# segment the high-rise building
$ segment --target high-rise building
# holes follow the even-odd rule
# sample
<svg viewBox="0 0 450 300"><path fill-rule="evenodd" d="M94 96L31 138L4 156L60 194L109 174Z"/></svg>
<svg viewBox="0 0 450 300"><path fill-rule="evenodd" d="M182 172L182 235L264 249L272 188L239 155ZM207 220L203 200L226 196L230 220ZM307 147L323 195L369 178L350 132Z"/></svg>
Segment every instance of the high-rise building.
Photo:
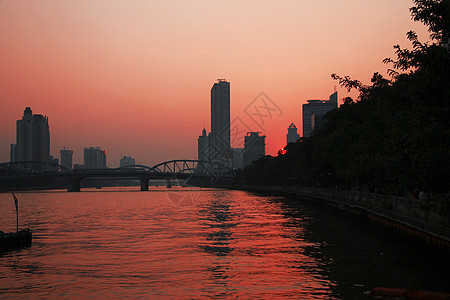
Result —
<svg viewBox="0 0 450 300"><path fill-rule="evenodd" d="M307 100L308 104L303 104L302 108L303 112L303 137L309 137L313 132L315 130L321 129L324 123L324 115L331 110L337 108L337 92L334 92L329 98L329 100Z"/></svg>
<svg viewBox="0 0 450 300"><path fill-rule="evenodd" d="M135 165L136 163L135 164L135 159L130 156L123 156L120 160L120 167L128 166L131 165Z"/></svg>
<svg viewBox="0 0 450 300"><path fill-rule="evenodd" d="M101 169L106 168L106 151L100 149L100 147L85 147L84 150L84 168L87 169Z"/></svg>
<svg viewBox="0 0 450 300"><path fill-rule="evenodd" d="M60 150L61 165L69 169L72 169L72 164L73 150L63 149Z"/></svg>
<svg viewBox="0 0 450 300"><path fill-rule="evenodd" d="M198 137L198 160L201 161L209 161L208 146L209 148L209 137L206 133L206 129L203 129L202 131L202 135Z"/></svg>
<svg viewBox="0 0 450 300"><path fill-rule="evenodd" d="M288 126L287 140L287 144L295 142L300 138L299 134L297 132L297 128L294 123L291 123L289 127Z"/></svg>
<svg viewBox="0 0 450 300"><path fill-rule="evenodd" d="M11 146L11 151L14 151L14 156L11 152L11 158L15 161L38 161L49 162L50 158L50 133L48 123L48 118L39 114L33 114L30 107L26 107L24 114L21 120L17 120L16 124L17 128L16 135L16 142L15 146Z"/></svg>
<svg viewBox="0 0 450 300"><path fill-rule="evenodd" d="M248 132L244 139L244 146L243 163L243 167L250 165L254 161L260 158L265 156L265 140L266 136L260 136L258 132Z"/></svg>
<svg viewBox="0 0 450 300"><path fill-rule="evenodd" d="M230 145L230 83L223 79L218 79L218 82L215 82L211 90L211 137L209 141L209 159L216 162L232 167L232 155Z"/></svg>

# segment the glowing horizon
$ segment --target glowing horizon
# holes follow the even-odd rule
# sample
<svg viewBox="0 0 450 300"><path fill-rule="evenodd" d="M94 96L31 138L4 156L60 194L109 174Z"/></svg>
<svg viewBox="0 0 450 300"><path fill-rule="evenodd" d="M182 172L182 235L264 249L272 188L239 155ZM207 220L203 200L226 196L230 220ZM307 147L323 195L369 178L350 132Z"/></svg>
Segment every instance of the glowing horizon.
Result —
<svg viewBox="0 0 450 300"><path fill-rule="evenodd" d="M413 2L408 0L335 1L325 0L312 2L287 0L277 3L268 0L239 2L191 1L100 1L48 1L44 2L0 1L0 53L0 94L3 117L0 122L0 162L9 161L9 145L15 142L16 120L21 119L25 107L48 117L51 135L51 154L59 159L59 149L65 146L74 151L74 163L82 163L83 147L98 146L108 152L107 162L110 167L118 167L121 154L132 156L137 163L150 166L169 159L191 159L197 157L197 139L205 125L210 132L210 89L217 78L226 78L231 87L231 121L239 117L250 130L263 132L266 137L266 153L272 155L285 146L288 125L294 122L301 136L301 106L309 99L327 99L338 83L331 79L330 74L348 75L368 83L374 71L386 75L387 67L380 61L394 55L393 45L409 46L405 33L414 29L422 41L429 38L424 25L411 21L409 10ZM250 120L244 111L262 91L281 109L282 114L268 121L262 128ZM349 93L337 87L339 101Z"/></svg>

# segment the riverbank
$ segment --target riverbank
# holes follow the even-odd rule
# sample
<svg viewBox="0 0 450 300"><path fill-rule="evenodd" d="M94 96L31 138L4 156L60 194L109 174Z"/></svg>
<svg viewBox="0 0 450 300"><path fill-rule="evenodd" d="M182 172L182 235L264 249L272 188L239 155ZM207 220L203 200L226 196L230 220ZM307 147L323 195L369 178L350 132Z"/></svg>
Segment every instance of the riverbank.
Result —
<svg viewBox="0 0 450 300"><path fill-rule="evenodd" d="M450 248L450 220L445 214L448 204L444 202L436 201L425 201L417 199L401 197L358 191L350 191L334 189L317 188L294 186L247 186L241 188L249 191L267 193L298 197L304 200L317 202L343 210L355 214L366 216L370 221L394 228L403 232L421 239L427 242Z"/></svg>

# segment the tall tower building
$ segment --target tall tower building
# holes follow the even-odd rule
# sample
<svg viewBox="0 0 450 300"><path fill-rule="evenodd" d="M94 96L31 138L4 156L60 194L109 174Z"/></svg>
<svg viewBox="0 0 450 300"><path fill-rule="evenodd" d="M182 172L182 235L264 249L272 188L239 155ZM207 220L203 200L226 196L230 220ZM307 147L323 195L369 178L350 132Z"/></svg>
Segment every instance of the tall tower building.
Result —
<svg viewBox="0 0 450 300"><path fill-rule="evenodd" d="M232 155L230 145L230 83L223 79L218 79L218 82L215 82L211 90L211 127L210 152L210 160L218 162L232 167Z"/></svg>
<svg viewBox="0 0 450 300"><path fill-rule="evenodd" d="M72 169L72 164L73 150L69 150L64 148L65 149L60 150L60 154L61 164L62 166L68 168L68 169Z"/></svg>
<svg viewBox="0 0 450 300"><path fill-rule="evenodd" d="M100 147L85 147L84 150L84 168L87 169L102 169L106 168L106 151L100 149Z"/></svg>
<svg viewBox="0 0 450 300"><path fill-rule="evenodd" d="M261 157L265 156L265 140L266 136L260 136L258 132L248 132L244 139L244 144L243 163L243 167L249 166L253 162Z"/></svg>
<svg viewBox="0 0 450 300"><path fill-rule="evenodd" d="M11 150L16 153L10 157L16 161L38 161L49 162L50 156L50 133L48 123L48 118L39 114L33 114L30 107L26 107L24 114L21 120L17 120L16 124L17 128L16 135L16 146L11 146Z"/></svg>
<svg viewBox="0 0 450 300"><path fill-rule="evenodd" d="M209 161L208 146L209 148L209 137L206 133L206 129L203 129L202 131L202 135L198 137L198 160L201 161Z"/></svg>
<svg viewBox="0 0 450 300"><path fill-rule="evenodd" d="M297 132L297 128L294 123L291 123L289 127L288 126L287 140L287 144L295 142L300 138L299 134Z"/></svg>
<svg viewBox="0 0 450 300"><path fill-rule="evenodd" d="M202 163L198 165L198 171L199 173L203 173L207 171L207 165L204 163L210 161L210 154L209 156L210 150L210 140L211 134L210 132L207 136L206 129L202 129L202 136L201 134L198 138L198 160L202 162Z"/></svg>
<svg viewBox="0 0 450 300"><path fill-rule="evenodd" d="M329 111L337 108L337 92L334 92L329 98L329 100L307 100L308 104L303 104L302 108L303 112L303 137L309 137L313 132L315 130L321 129L324 123L324 115Z"/></svg>

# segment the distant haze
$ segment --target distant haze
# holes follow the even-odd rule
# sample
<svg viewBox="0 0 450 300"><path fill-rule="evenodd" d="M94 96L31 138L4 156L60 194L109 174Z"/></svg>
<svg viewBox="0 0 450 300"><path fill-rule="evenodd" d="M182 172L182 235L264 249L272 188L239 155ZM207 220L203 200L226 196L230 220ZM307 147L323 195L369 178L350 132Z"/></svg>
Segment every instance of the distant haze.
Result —
<svg viewBox="0 0 450 300"><path fill-rule="evenodd" d="M26 106L30 106L34 113L48 115L51 137L51 154L59 158L60 147L65 146L74 151L74 163L82 163L83 146L98 146L107 151L107 166L118 167L121 154L133 156L138 164L151 165L170 159L192 159L197 157L197 138L205 125L210 130L210 89L217 78L226 78L231 84L231 119L238 117L253 131L262 131L266 136L266 153L274 155L286 142L287 127L293 122L301 131L301 106L309 99L328 99L337 83L330 78L330 74L348 75L369 84L373 71L386 75L387 67L380 62L385 58L394 56L393 45L410 46L404 35L411 29L416 31L423 42L429 37L423 24L411 22L409 9L414 3L406 0L330 0L308 1L301 0L191 1L79 1L21 1L5 0L0 2L0 156L0 162L9 161L9 145L15 142L15 121L20 119ZM282 116L275 116L260 128L250 120L243 110L263 91L282 111ZM339 100L347 95L346 90L337 87Z"/></svg>

